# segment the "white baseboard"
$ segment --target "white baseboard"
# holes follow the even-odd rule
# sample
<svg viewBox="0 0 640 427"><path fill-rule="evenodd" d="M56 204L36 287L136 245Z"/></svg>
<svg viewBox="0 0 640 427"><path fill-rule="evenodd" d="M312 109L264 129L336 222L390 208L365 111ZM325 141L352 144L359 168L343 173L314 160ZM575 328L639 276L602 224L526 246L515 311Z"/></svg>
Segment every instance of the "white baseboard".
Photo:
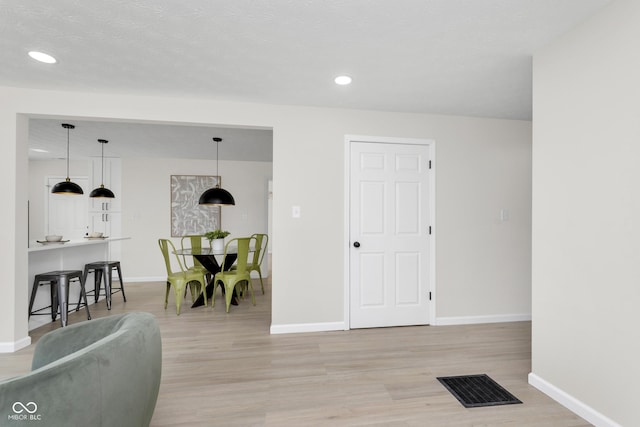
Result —
<svg viewBox="0 0 640 427"><path fill-rule="evenodd" d="M480 324L485 323L501 323L508 322L531 321L533 315L529 314L510 314L508 315L496 315L474 316L446 317L437 317L434 324L438 326L453 325Z"/></svg>
<svg viewBox="0 0 640 427"><path fill-rule="evenodd" d="M506 315L484 316L448 317L441 318L437 318L435 325L461 325L470 324L493 323L506 322L527 321L531 320L531 314L524 314L520 315ZM329 323L314 323L279 325L272 325L270 329L271 334L300 333L307 332L315 332L348 330L344 322L331 322Z"/></svg>
<svg viewBox="0 0 640 427"><path fill-rule="evenodd" d="M557 402L584 419L597 427L623 427L586 404L579 400L533 373L529 373L528 378L529 384L547 395Z"/></svg>
<svg viewBox="0 0 640 427"><path fill-rule="evenodd" d="M314 332L337 331L346 329L344 322L330 322L328 323L312 323L298 324L276 325L271 325L270 330L270 334L304 333L307 332Z"/></svg>
<svg viewBox="0 0 640 427"><path fill-rule="evenodd" d="M0 353L12 353L17 351L30 345L31 343L31 337L27 336L15 342L0 342Z"/></svg>

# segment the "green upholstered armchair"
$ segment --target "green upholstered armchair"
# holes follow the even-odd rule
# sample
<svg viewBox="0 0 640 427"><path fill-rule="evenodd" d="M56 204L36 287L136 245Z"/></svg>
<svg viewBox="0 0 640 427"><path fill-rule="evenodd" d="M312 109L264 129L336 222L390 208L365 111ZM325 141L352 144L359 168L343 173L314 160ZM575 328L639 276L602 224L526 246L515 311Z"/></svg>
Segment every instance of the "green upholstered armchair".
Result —
<svg viewBox="0 0 640 427"><path fill-rule="evenodd" d="M148 426L154 411L160 385L162 357L160 331L155 317L148 313L133 312L82 322L47 333L36 344L30 373L0 382L0 426L37 425L50 427L61 426L92 426L99 427Z"/></svg>

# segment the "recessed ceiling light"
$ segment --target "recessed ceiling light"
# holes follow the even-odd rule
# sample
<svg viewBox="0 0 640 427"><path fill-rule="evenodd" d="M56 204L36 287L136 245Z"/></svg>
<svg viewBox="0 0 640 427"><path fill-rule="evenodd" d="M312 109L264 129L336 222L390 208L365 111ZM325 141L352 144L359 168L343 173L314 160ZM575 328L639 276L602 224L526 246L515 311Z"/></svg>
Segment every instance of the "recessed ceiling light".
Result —
<svg viewBox="0 0 640 427"><path fill-rule="evenodd" d="M40 62L51 64L55 63L57 62L55 58L48 54L36 51L31 51L28 53L30 57Z"/></svg>
<svg viewBox="0 0 640 427"><path fill-rule="evenodd" d="M339 85L348 85L352 82L352 78L349 76L343 75L335 78L335 83Z"/></svg>

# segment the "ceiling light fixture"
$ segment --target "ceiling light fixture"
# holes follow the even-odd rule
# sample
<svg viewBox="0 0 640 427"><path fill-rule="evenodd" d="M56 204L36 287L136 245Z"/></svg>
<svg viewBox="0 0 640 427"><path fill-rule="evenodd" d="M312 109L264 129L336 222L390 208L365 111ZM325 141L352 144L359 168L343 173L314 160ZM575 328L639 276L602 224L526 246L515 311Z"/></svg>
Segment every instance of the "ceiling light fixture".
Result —
<svg viewBox="0 0 640 427"><path fill-rule="evenodd" d="M53 64L57 62L57 60L53 57L52 56L42 52L35 51L31 51L27 53L31 58L40 62L46 63L49 64Z"/></svg>
<svg viewBox="0 0 640 427"><path fill-rule="evenodd" d="M227 191L221 188L220 187L220 177L218 174L218 163L219 159L218 154L218 149L219 143L223 139L215 136L212 141L216 142L216 176L217 182L215 187L207 190L199 197L199 205L224 206L235 205L235 201L232 195Z"/></svg>
<svg viewBox="0 0 640 427"><path fill-rule="evenodd" d="M82 195L83 191L81 187L77 184L70 181L69 174L69 133L70 129L74 129L76 126L69 124L62 124L63 128L67 129L67 175L66 180L58 183L53 187L51 191L53 194L74 195Z"/></svg>
<svg viewBox="0 0 640 427"><path fill-rule="evenodd" d="M113 192L104 186L104 147L109 141L102 139L98 139L98 142L102 145L101 164L101 171L102 169L101 176L101 185L90 193L89 197L94 198L116 198Z"/></svg>
<svg viewBox="0 0 640 427"><path fill-rule="evenodd" d="M342 75L337 77L334 80L336 84L341 85L347 85L351 84L352 80L352 79L350 76Z"/></svg>

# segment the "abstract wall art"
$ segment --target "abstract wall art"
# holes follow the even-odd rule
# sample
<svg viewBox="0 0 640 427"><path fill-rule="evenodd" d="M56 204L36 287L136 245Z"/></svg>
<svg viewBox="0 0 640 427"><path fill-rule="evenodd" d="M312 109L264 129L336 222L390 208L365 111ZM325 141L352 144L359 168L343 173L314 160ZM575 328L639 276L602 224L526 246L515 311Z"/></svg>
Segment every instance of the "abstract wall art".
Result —
<svg viewBox="0 0 640 427"><path fill-rule="evenodd" d="M202 206L198 204L199 197L206 190L215 186L220 183L220 176L191 175L171 175L170 179L171 201L171 237L181 237L187 235L201 235L207 232L220 228L221 220L221 211L219 206Z"/></svg>

